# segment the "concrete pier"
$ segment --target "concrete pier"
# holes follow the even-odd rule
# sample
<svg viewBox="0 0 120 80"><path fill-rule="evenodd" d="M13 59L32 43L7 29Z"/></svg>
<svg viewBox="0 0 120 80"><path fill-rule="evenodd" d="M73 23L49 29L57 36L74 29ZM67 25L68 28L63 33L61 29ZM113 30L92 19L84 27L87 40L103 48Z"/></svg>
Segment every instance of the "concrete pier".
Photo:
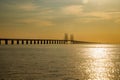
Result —
<svg viewBox="0 0 120 80"><path fill-rule="evenodd" d="M32 40L30 40L30 44L32 44Z"/></svg>
<svg viewBox="0 0 120 80"><path fill-rule="evenodd" d="M24 44L24 40L22 40L22 44Z"/></svg>
<svg viewBox="0 0 120 80"><path fill-rule="evenodd" d="M34 40L34 44L36 44L36 40Z"/></svg>
<svg viewBox="0 0 120 80"><path fill-rule="evenodd" d="M5 45L8 45L8 40L5 40Z"/></svg>
<svg viewBox="0 0 120 80"><path fill-rule="evenodd" d="M19 44L19 40L17 40L17 44Z"/></svg>
<svg viewBox="0 0 120 80"><path fill-rule="evenodd" d="M37 44L39 44L39 40L37 40Z"/></svg>
<svg viewBox="0 0 120 80"><path fill-rule="evenodd" d="M14 40L11 40L11 44L13 45L14 44Z"/></svg>
<svg viewBox="0 0 120 80"><path fill-rule="evenodd" d="M42 44L42 40L41 39L40 44Z"/></svg>
<svg viewBox="0 0 120 80"><path fill-rule="evenodd" d="M26 40L26 44L28 44L28 42L30 41Z"/></svg>

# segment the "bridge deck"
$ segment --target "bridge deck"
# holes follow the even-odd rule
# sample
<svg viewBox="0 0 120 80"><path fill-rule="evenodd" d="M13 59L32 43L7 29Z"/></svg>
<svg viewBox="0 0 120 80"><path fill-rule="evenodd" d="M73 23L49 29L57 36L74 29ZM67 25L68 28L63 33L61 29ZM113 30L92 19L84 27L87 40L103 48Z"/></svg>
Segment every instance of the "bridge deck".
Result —
<svg viewBox="0 0 120 80"><path fill-rule="evenodd" d="M21 44L19 43L24 44L26 44L24 43L29 44L77 44L86 43L90 43L88 42L81 41L73 40L69 40L55 39L28 39L14 38L0 38L0 45L1 45L3 41L5 45L6 43L6 45L10 43L13 44L15 44L16 41L16 44Z"/></svg>

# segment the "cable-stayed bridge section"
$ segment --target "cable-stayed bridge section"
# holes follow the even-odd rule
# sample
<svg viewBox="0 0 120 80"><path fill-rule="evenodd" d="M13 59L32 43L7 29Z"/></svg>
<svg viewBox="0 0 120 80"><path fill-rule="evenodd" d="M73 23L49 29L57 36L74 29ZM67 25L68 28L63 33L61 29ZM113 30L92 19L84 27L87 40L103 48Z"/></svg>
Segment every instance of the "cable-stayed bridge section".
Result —
<svg viewBox="0 0 120 80"><path fill-rule="evenodd" d="M74 37L71 33L70 38L69 40L68 36L69 35L65 33L64 38L65 39L26 39L12 38L0 38L0 45L4 44L7 45L12 44L10 45L18 44L16 45L20 44L24 45L24 44L28 45L29 44L77 44L86 43L90 43L88 42L80 41L74 40Z"/></svg>

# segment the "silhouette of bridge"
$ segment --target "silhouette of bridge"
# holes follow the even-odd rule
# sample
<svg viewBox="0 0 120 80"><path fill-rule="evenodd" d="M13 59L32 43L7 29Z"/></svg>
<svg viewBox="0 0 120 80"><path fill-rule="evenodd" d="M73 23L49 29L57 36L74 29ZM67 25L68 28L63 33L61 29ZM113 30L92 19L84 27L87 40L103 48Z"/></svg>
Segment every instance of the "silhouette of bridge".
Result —
<svg viewBox="0 0 120 80"><path fill-rule="evenodd" d="M66 33L65 36L63 40L61 39L23 39L9 38L0 38L0 45L3 44L7 45L10 44L12 45L17 44L27 44L25 45L30 44L76 44L85 43L89 43L87 42L80 41L74 40L74 39L73 35L70 35L70 39L69 41L68 36Z"/></svg>

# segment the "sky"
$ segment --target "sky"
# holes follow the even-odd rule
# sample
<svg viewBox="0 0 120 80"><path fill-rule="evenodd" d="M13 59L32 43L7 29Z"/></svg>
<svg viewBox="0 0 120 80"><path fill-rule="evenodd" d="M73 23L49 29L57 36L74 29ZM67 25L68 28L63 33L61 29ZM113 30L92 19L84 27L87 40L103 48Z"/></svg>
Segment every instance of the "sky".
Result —
<svg viewBox="0 0 120 80"><path fill-rule="evenodd" d="M117 43L120 43L120 0L0 0L0 38L41 38L39 39L45 38L60 39L64 39L64 33L68 33L68 35L72 34L74 35L74 39L77 40L95 42Z"/></svg>

